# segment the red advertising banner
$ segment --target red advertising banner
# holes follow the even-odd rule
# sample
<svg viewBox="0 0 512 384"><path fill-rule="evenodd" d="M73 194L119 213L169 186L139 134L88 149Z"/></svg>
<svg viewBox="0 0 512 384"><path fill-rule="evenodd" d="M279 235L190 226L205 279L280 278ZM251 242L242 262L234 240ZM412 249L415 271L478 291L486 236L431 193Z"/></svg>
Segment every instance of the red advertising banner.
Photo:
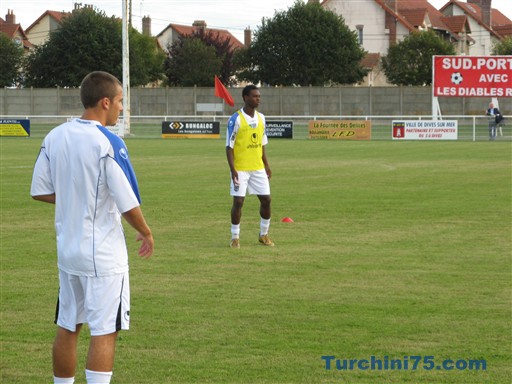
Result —
<svg viewBox="0 0 512 384"><path fill-rule="evenodd" d="M512 56L433 56L433 96L442 97L512 97Z"/></svg>

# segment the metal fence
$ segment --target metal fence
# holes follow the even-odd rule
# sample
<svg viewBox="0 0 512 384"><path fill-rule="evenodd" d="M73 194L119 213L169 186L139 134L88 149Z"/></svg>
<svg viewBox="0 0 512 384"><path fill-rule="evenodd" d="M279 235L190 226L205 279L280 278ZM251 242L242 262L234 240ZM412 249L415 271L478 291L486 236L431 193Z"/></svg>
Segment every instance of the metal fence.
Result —
<svg viewBox="0 0 512 384"><path fill-rule="evenodd" d="M303 116L274 116L266 115L267 121L293 121L293 140L303 140L309 138L309 122L319 120L371 120L371 140L392 140L392 122L398 120L432 120L432 116L428 115L394 116L373 116L365 115L353 116L325 115ZM157 139L162 137L162 122L182 121L180 122L197 121L203 122L215 121L220 123L220 133L221 139L225 139L227 124L230 115L215 115L157 116L131 116L130 132L124 137L129 139L140 138L153 138ZM487 117L483 116L470 116L453 115L449 116L443 116L443 120L456 120L458 124L458 140L469 141L481 141L489 140ZM32 137L42 137L54 127L70 119L78 116L64 116L0 115L0 119L30 119ZM512 121L508 122L506 118L498 129L497 140L512 141Z"/></svg>

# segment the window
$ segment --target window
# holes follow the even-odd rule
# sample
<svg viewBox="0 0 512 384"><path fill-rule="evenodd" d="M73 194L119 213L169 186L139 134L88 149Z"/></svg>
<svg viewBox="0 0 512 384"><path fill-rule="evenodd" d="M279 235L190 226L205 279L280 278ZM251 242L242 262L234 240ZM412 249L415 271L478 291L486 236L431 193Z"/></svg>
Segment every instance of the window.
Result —
<svg viewBox="0 0 512 384"><path fill-rule="evenodd" d="M358 34L358 39L359 45L363 46L363 31L364 25L356 25L356 27Z"/></svg>

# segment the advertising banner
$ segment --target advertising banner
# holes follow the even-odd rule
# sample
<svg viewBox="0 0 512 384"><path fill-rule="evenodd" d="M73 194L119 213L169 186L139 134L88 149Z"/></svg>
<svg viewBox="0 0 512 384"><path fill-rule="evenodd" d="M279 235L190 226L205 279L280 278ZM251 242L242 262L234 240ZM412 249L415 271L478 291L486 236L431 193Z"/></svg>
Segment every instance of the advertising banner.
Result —
<svg viewBox="0 0 512 384"><path fill-rule="evenodd" d="M435 97L512 97L512 56L433 56L433 93Z"/></svg>
<svg viewBox="0 0 512 384"><path fill-rule="evenodd" d="M371 140L371 121L367 120L311 120L309 123L309 139L326 139L349 140Z"/></svg>
<svg viewBox="0 0 512 384"><path fill-rule="evenodd" d="M220 138L220 122L204 121L164 121L162 124L162 138Z"/></svg>
<svg viewBox="0 0 512 384"><path fill-rule="evenodd" d="M19 120L17 119L0 119L0 136L23 137L30 137L30 120L26 119Z"/></svg>
<svg viewBox="0 0 512 384"><path fill-rule="evenodd" d="M266 121L266 134L268 138L286 138L293 139L293 121Z"/></svg>
<svg viewBox="0 0 512 384"><path fill-rule="evenodd" d="M458 136L458 122L455 120L399 120L392 122L392 136L393 140L457 140Z"/></svg>

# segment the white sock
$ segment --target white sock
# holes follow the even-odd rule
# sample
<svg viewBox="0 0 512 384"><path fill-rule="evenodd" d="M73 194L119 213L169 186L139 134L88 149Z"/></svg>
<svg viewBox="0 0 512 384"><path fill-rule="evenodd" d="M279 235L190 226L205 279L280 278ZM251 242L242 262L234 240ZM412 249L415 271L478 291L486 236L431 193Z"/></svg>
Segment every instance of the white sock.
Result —
<svg viewBox="0 0 512 384"><path fill-rule="evenodd" d="M269 230L270 224L270 217L269 219L265 219L261 218L260 223L260 235L262 236L267 235Z"/></svg>
<svg viewBox="0 0 512 384"><path fill-rule="evenodd" d="M240 224L236 225L235 224L231 224L231 231L232 239L238 239L240 234Z"/></svg>
<svg viewBox="0 0 512 384"><path fill-rule="evenodd" d="M93 371L86 369L85 371L87 384L109 384L112 376L112 372L105 372Z"/></svg>
<svg viewBox="0 0 512 384"><path fill-rule="evenodd" d="M74 382L74 377L67 378L63 378L57 377L54 376L54 384L73 384Z"/></svg>

